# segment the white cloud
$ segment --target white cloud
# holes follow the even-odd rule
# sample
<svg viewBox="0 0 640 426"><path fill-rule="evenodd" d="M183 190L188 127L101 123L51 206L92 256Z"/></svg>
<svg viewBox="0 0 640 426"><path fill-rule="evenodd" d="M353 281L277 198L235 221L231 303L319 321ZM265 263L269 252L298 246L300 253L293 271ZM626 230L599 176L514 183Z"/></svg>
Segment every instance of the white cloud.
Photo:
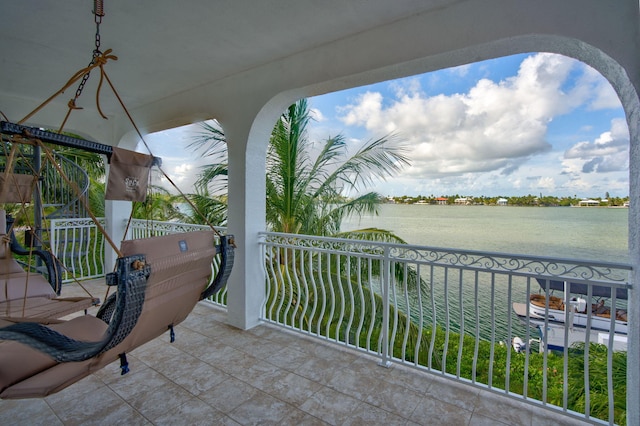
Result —
<svg viewBox="0 0 640 426"><path fill-rule="evenodd" d="M177 177L177 179L183 180L185 176L186 176L192 173L193 167L192 165L183 163L173 168L173 175Z"/></svg>
<svg viewBox="0 0 640 426"><path fill-rule="evenodd" d="M564 164L568 170L573 172L592 173L592 172L601 173L628 170L629 133L625 121L621 119L614 119L611 123L611 129L603 133L592 142L584 141L577 143L571 147L565 152L564 157L566 160Z"/></svg>
<svg viewBox="0 0 640 426"><path fill-rule="evenodd" d="M321 122L326 121L326 119L320 110L316 108L310 108L310 116L317 122Z"/></svg>
<svg viewBox="0 0 640 426"><path fill-rule="evenodd" d="M462 65L449 69L449 72L455 75L457 75L461 77L467 76L471 67L471 64L464 64L466 65Z"/></svg>
<svg viewBox="0 0 640 426"><path fill-rule="evenodd" d="M585 92L588 98L587 107L591 110L597 110L617 108L621 108L621 102L616 93L608 81L602 77L601 73L586 65L582 65L583 73L576 83L576 90L580 90Z"/></svg>
<svg viewBox="0 0 640 426"><path fill-rule="evenodd" d="M482 78L466 93L430 96L412 79L406 84L392 84L393 96L385 98L379 91L364 92L351 103L339 109L340 118L345 125L363 127L371 134L379 136L396 131L408 143L412 165L402 172L403 187L409 189L414 178L413 188L450 188L445 193L494 193L504 187L504 194L529 190L533 193L543 192L588 190L599 184L581 175L591 171L599 172L603 185L602 173L627 168L628 132L623 120L613 121L611 131L602 134L597 140L575 145L566 151L564 159L553 151L547 140L548 125L557 116L570 113L579 108L619 108L620 104L607 81L593 69L570 58L555 54L539 53L524 59L516 75L498 82Z"/></svg>
<svg viewBox="0 0 640 426"><path fill-rule="evenodd" d="M541 53L524 60L517 75L498 83L483 78L466 94L428 96L414 84L396 89L394 100L386 103L381 92L365 92L353 103L342 108L342 121L349 126L363 126L371 132L378 135L398 131L401 138L407 140L412 148L412 167L405 173L415 177L430 177L499 170L509 175L531 156L549 151L551 147L545 139L548 123L555 115L567 113L584 99L562 92L561 86L576 62L563 56Z"/></svg>
<svg viewBox="0 0 640 426"><path fill-rule="evenodd" d="M543 190L547 192L553 192L556 190L556 186L554 178L550 177L539 177L533 186L532 184L530 188L536 192L540 190Z"/></svg>

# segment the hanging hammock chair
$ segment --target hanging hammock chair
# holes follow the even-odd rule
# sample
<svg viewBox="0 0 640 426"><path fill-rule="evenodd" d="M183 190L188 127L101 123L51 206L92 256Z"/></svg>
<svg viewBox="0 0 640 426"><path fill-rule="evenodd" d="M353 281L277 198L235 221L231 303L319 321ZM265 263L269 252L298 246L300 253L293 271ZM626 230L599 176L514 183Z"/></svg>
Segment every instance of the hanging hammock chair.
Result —
<svg viewBox="0 0 640 426"><path fill-rule="evenodd" d="M30 275L29 291L25 291L24 270L11 258L9 247L16 247L13 233L4 234L0 266L5 262L16 274L24 274L4 281L13 283L5 288L5 294L20 294L21 308L0 317L0 398L24 398L43 397L61 390L120 358L121 374L127 373L129 368L126 358L128 352L168 331L174 341L174 327L184 320L198 302L215 294L225 287L233 265L235 247L232 235L220 235L210 223L211 230L191 232L125 241L118 248L90 211L97 228L118 255L114 272L106 275L106 285L117 290L107 297L95 316L86 314L69 319L61 318L64 298L58 298L59 281L51 282L38 274ZM25 143L37 145L51 158L50 150L43 142L75 147L107 155L111 163L107 195L111 199L138 200L145 192L141 185L145 181L134 173L148 174L149 167L156 165L172 185L171 179L160 169L158 158L30 127L21 124L77 80L83 79L75 98L69 104L69 113L73 108L88 74L93 69L99 67L101 80L107 81L143 142L143 138L103 69L108 59L117 59L107 50L103 55L97 42L91 64L74 75L62 89L18 123L0 122L3 144L9 137L11 143ZM19 199L24 200L34 176L17 182L6 169L0 176L0 195L22 189ZM96 1L95 16L102 18L102 4ZM124 163L128 170L120 175L117 163ZM212 279L212 263L217 259L217 275ZM29 310L37 302L44 302L40 311ZM0 231L7 229L0 212ZM82 303L96 303L92 298L83 298ZM23 290L13 290L19 281ZM185 195L186 200L197 213L196 208ZM83 310L77 306L64 310ZM53 266L55 257L49 254ZM121 187L115 191L110 185ZM16 315L19 311L29 315Z"/></svg>
<svg viewBox="0 0 640 426"><path fill-rule="evenodd" d="M19 244L12 229L11 218L7 218L4 210L0 210L0 317L18 318L60 318L70 314L88 309L99 304L99 299L91 297L71 297L65 298L59 297L61 285L60 263L46 250L28 250ZM35 255L41 258L46 269L48 279L38 273L29 273L14 259L11 253L26 256ZM1 232L6 229L9 234Z"/></svg>

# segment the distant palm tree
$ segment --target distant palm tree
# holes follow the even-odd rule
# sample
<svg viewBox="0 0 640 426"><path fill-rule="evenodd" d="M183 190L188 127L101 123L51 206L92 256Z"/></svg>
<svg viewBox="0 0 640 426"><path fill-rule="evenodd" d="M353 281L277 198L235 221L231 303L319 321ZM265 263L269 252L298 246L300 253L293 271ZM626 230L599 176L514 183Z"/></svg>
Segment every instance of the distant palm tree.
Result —
<svg viewBox="0 0 640 426"><path fill-rule="evenodd" d="M186 207L187 211L182 217L184 222L199 224L213 224L217 226L225 226L227 219L227 199L226 195L213 196L209 191L209 187L205 185L196 184L196 192L191 194L186 195L193 206Z"/></svg>
<svg viewBox="0 0 640 426"><path fill-rule="evenodd" d="M181 198L175 195L170 194L166 189L156 185L150 185L147 191L147 196L143 202L133 202L132 218L163 221L169 221L173 219L183 219L183 215L176 206Z"/></svg>

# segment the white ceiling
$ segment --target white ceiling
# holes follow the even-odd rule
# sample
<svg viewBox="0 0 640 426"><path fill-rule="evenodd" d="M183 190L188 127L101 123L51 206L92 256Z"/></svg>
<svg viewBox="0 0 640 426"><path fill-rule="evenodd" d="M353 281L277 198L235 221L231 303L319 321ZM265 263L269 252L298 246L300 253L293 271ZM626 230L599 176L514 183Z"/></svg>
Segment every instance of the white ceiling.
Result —
<svg viewBox="0 0 640 426"><path fill-rule="evenodd" d="M550 51L582 59L609 77L614 87L634 101L635 91L628 82L640 87L638 45L638 0L538 0L534 1L490 0L103 0L105 14L100 27L102 52L110 48L119 59L104 68L144 133L216 117L226 126L235 125L241 141L259 113L269 110L269 127L287 104L299 98L519 52ZM95 40L95 26L92 0L0 0L0 111L17 122L90 62ZM114 96L104 88L100 105L111 120L101 120L94 111L98 72L94 71L78 104L90 113L78 118L73 113L66 129L110 143L119 144L132 130ZM67 103L75 91L75 84L51 106L27 124L57 127L64 115Z"/></svg>
<svg viewBox="0 0 640 426"><path fill-rule="evenodd" d="M100 28L102 50L112 49L119 61L107 66L107 72L129 107L135 108L322 45L391 22L456 2L452 0L274 0L187 0L104 0L105 15ZM86 0L19 0L0 3L0 36L2 51L0 58L0 95L5 95L43 100L62 86L73 73L89 63L94 45L95 26L92 12L93 2ZM96 84L98 78L92 75L91 84ZM66 103L70 96L66 95L60 100ZM110 107L108 101L104 106L108 113Z"/></svg>

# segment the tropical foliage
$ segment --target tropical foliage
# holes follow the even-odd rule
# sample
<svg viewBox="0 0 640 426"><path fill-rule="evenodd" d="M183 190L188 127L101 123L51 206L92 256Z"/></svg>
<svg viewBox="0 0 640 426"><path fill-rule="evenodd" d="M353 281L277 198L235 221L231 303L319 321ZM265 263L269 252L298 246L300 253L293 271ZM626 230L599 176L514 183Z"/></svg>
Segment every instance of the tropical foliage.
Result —
<svg viewBox="0 0 640 426"><path fill-rule="evenodd" d="M376 181L392 176L409 163L404 149L397 137L389 136L369 141L353 152L343 135L338 135L319 143L309 140L308 126L312 118L306 99L302 99L289 107L275 125L270 138L266 164L266 221L270 231L330 236L339 233L343 218L350 215L376 214L381 198L379 194L369 191L347 199L346 194L360 192ZM219 127L206 122L192 144L193 149L201 149L214 161L203 169L196 187L198 192L189 196L196 201L202 196L208 197L216 208L226 201L221 195L225 193L227 182L226 146L224 134ZM371 238L378 236L383 240L388 240L392 235L386 231L377 233L370 230L366 233Z"/></svg>
<svg viewBox="0 0 640 426"><path fill-rule="evenodd" d="M313 145L307 136L307 127L311 119L306 100L302 99L288 108L274 128L270 141L267 157L267 182L266 186L267 208L267 222L270 229L276 232L297 233L315 235L333 235L339 232L342 220L349 215L377 214L377 207L380 202L380 195L374 192L359 194L353 198L345 199L345 194L362 190L377 180L392 176L409 163L401 146L397 145L393 137L385 137L367 142L351 155L344 136L340 135L326 140L315 158L311 156Z"/></svg>

